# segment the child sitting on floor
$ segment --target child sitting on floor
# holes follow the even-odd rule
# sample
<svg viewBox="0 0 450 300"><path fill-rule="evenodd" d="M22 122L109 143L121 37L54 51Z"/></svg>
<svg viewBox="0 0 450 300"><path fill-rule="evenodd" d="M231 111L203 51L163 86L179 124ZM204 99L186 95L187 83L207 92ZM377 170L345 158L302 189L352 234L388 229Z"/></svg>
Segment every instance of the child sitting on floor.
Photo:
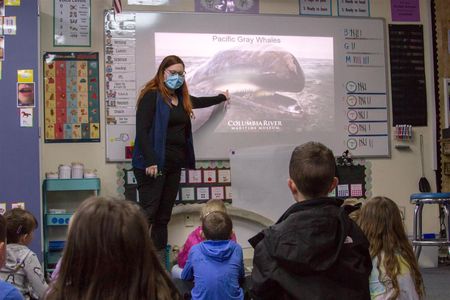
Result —
<svg viewBox="0 0 450 300"><path fill-rule="evenodd" d="M190 249L195 245L204 241L205 239L202 233L202 226L198 226L195 230L190 233L182 249L179 253L177 257L177 263L172 269L172 278L180 278L182 270L186 263ZM222 200L211 199L202 208L200 216L200 220L202 221L206 215L210 213L215 211L219 211L227 213L226 208ZM236 236L232 232L231 239L236 242Z"/></svg>
<svg viewBox="0 0 450 300"><path fill-rule="evenodd" d="M384 197L374 197L366 202L362 207L358 222L361 228L370 242L370 254L372 258L373 269L369 281L369 286L372 299L382 300L387 299L406 299L415 300L424 298L424 290L422 277L411 245L407 237L402 221L399 208L391 199Z"/></svg>
<svg viewBox="0 0 450 300"><path fill-rule="evenodd" d="M9 283L0 280L0 299L17 300L22 300L23 298L21 294L14 286ZM0 213L0 267L3 267L6 259L6 221L4 217Z"/></svg>
<svg viewBox="0 0 450 300"><path fill-rule="evenodd" d="M41 265L36 255L28 246L33 239L33 234L38 225L36 218L29 212L20 208L15 208L6 212L5 215L7 226L7 258L5 266L0 271L0 278L5 281L15 285L22 294L25 299L38 299L42 298L47 287Z"/></svg>
<svg viewBox="0 0 450 300"><path fill-rule="evenodd" d="M192 247L188 255L188 259L181 275L181 279L186 280L194 280L194 285L191 294L193 300L202 299L209 300L244 299L244 293L239 283L244 277L243 251L240 245L230 239L232 232L232 222L230 218L226 213L218 211L214 211L203 217L202 224L203 234L207 240Z"/></svg>

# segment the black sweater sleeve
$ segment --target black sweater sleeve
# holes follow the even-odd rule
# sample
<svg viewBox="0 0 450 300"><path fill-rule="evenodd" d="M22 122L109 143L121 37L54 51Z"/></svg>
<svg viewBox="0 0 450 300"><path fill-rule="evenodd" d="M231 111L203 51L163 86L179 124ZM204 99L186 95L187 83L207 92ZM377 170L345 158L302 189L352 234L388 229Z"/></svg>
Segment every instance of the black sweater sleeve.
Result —
<svg viewBox="0 0 450 300"><path fill-rule="evenodd" d="M226 96L222 94L217 95L219 96L207 97L197 97L191 96L190 95L193 106L194 109L201 108L203 108L218 104L224 101L226 101Z"/></svg>
<svg viewBox="0 0 450 300"><path fill-rule="evenodd" d="M137 109L136 118L136 143L139 148L142 152L144 157L145 163L145 168L156 164L156 157L154 151L150 145L149 136L148 136L152 126L156 109L156 91L151 91L146 93L140 101Z"/></svg>

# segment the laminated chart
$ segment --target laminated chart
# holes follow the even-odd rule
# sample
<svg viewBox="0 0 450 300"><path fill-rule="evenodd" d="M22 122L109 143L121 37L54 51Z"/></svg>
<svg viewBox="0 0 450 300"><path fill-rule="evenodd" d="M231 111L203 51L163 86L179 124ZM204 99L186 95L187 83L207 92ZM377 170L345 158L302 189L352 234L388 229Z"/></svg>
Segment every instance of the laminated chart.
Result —
<svg viewBox="0 0 450 300"><path fill-rule="evenodd" d="M124 13L116 14L112 11L105 11L105 34L104 38L105 52L105 102L106 124L106 143L107 151L106 160L110 162L130 160L132 155L134 139L134 133L136 121L136 102L137 94L135 53L136 39L135 35L136 17L135 13Z"/></svg>
<svg viewBox="0 0 450 300"><path fill-rule="evenodd" d="M80 142L100 142L100 118L99 95L99 72L98 53L82 52L68 52L66 53L59 52L55 53L45 53L43 58L44 64L44 117L45 139L45 143Z"/></svg>

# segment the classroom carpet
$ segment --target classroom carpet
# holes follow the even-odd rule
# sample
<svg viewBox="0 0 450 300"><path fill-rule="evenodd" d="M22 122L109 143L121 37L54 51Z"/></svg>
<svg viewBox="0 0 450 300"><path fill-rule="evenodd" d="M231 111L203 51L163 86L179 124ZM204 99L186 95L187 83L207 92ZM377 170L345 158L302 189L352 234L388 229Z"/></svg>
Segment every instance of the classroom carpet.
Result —
<svg viewBox="0 0 450 300"><path fill-rule="evenodd" d="M450 265L433 268L422 268L421 271L423 277L425 289L426 294L425 299L436 300L450 300Z"/></svg>

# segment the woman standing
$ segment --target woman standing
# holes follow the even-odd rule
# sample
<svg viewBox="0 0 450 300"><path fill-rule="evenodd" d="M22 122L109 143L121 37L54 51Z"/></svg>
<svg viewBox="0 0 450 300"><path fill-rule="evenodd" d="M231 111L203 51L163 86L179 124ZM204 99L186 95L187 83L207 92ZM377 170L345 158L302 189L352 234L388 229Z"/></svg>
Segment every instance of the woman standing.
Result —
<svg viewBox="0 0 450 300"><path fill-rule="evenodd" d="M195 168L195 159L193 145L191 118L193 117L193 108L201 108L218 104L229 99L228 91L215 97L194 97L189 95L187 85L184 80L185 72L185 66L182 60L177 56L171 55L163 59L154 78L147 82L138 96L136 122L136 136L132 162L139 193L139 202L146 213L150 226L152 239L162 261L165 261L165 248L167 244L167 225L170 219L174 202L178 193L181 168Z"/></svg>

